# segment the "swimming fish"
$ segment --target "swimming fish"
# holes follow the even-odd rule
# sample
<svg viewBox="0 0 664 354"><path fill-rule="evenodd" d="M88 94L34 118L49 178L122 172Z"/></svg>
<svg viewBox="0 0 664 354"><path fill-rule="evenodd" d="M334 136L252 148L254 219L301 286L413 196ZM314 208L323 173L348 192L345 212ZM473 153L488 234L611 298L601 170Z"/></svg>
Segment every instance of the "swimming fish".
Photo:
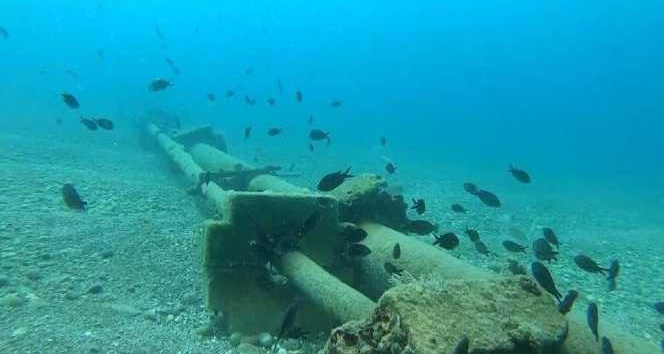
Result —
<svg viewBox="0 0 664 354"><path fill-rule="evenodd" d="M296 91L295 95L296 97L296 101L298 102L302 102L303 96L301 91Z"/></svg>
<svg viewBox="0 0 664 354"><path fill-rule="evenodd" d="M64 102L69 108L74 109L78 109L80 106L80 104L76 97L69 93L63 92L61 95Z"/></svg>
<svg viewBox="0 0 664 354"><path fill-rule="evenodd" d="M69 69L68 69L64 71L74 79L74 80L79 81L80 81L80 78L78 74L77 74L73 71Z"/></svg>
<svg viewBox="0 0 664 354"><path fill-rule="evenodd" d="M393 246L392 255L394 259L399 259L401 254L400 244L398 243L397 243Z"/></svg>
<svg viewBox="0 0 664 354"><path fill-rule="evenodd" d="M276 100L273 98L269 98L265 101L271 106L274 106L276 104Z"/></svg>
<svg viewBox="0 0 664 354"><path fill-rule="evenodd" d="M245 75L249 75L253 73L253 68L251 67L247 68L246 68L244 72Z"/></svg>
<svg viewBox="0 0 664 354"><path fill-rule="evenodd" d="M331 102L330 105L333 108L337 108L341 107L342 103L340 100L335 100Z"/></svg>
<svg viewBox="0 0 664 354"><path fill-rule="evenodd" d="M225 94L226 99L227 98L230 98L236 93L232 90L227 90Z"/></svg>
<svg viewBox="0 0 664 354"><path fill-rule="evenodd" d="M273 137L278 135L282 133L282 129L280 128L270 128L269 130L268 128L267 134L268 136Z"/></svg>
<svg viewBox="0 0 664 354"><path fill-rule="evenodd" d="M174 75L178 75L180 74L180 70L179 69L175 64L173 60L169 58L165 58L165 60L167 63L169 67L174 74Z"/></svg>
<svg viewBox="0 0 664 354"><path fill-rule="evenodd" d="M383 147L385 147L387 143L387 141L385 137L381 137L380 140L380 145Z"/></svg>
<svg viewBox="0 0 664 354"><path fill-rule="evenodd" d="M547 241L548 242L557 247L559 247L561 243L559 241L555 233L551 228L545 227L543 228L542 229L542 233L544 237Z"/></svg>
<svg viewBox="0 0 664 354"><path fill-rule="evenodd" d="M348 178L353 177L350 173L351 166L345 171L339 171L327 174L322 178L318 184L317 189L320 191L327 192L331 191L336 188L340 185Z"/></svg>
<svg viewBox="0 0 664 354"><path fill-rule="evenodd" d="M464 207L459 204L454 204L451 206L451 210L456 213L466 213L467 211Z"/></svg>
<svg viewBox="0 0 664 354"><path fill-rule="evenodd" d="M308 146L309 151L312 152L314 151L314 147L312 143L309 143Z"/></svg>
<svg viewBox="0 0 664 354"><path fill-rule="evenodd" d="M81 117L80 116L80 121L87 129L91 131L95 131L98 130L98 124L94 120Z"/></svg>
<svg viewBox="0 0 664 354"><path fill-rule="evenodd" d="M216 95L213 93L208 93L207 96L208 100L212 102L214 102L216 99Z"/></svg>
<svg viewBox="0 0 664 354"><path fill-rule="evenodd" d="M518 261L514 260L509 259L508 262L508 269L512 274L517 275L526 275L527 271L525 267L517 262Z"/></svg>
<svg viewBox="0 0 664 354"><path fill-rule="evenodd" d="M599 273L603 275L610 269L601 267L592 259L584 255L578 255L574 257L574 261L578 267L585 271L592 273Z"/></svg>
<svg viewBox="0 0 664 354"><path fill-rule="evenodd" d="M543 238L537 238L533 243L532 247L536 257L538 260L551 262L551 260L557 261L558 252L553 250L550 244Z"/></svg>
<svg viewBox="0 0 664 354"><path fill-rule="evenodd" d="M474 184L469 182L465 182L467 183L464 183L463 187L465 191L471 194L476 195L479 191L478 187Z"/></svg>
<svg viewBox="0 0 664 354"><path fill-rule="evenodd" d="M568 313L572 308L579 294L578 291L574 290L569 290L563 299L559 304L558 307L558 311L562 314L564 315Z"/></svg>
<svg viewBox="0 0 664 354"><path fill-rule="evenodd" d="M113 130L114 128L114 124L111 120L104 118L95 118L97 119L93 119L99 127L105 130Z"/></svg>
<svg viewBox="0 0 664 354"><path fill-rule="evenodd" d="M320 213L314 211L312 214L307 217L303 223L303 225L301 229L300 230L300 235L305 235L307 234L317 226L321 218Z"/></svg>
<svg viewBox="0 0 664 354"><path fill-rule="evenodd" d="M422 199L412 199L413 204L411 208L413 210L415 210L418 215L423 215L421 214L425 213L426 209L425 201Z"/></svg>
<svg viewBox="0 0 664 354"><path fill-rule="evenodd" d="M252 129L252 127L250 126L246 127L245 126L244 133L244 138L245 140L249 138L250 138Z"/></svg>
<svg viewBox="0 0 664 354"><path fill-rule="evenodd" d="M656 311L661 314L664 315L664 302L656 302L653 306Z"/></svg>
<svg viewBox="0 0 664 354"><path fill-rule="evenodd" d="M500 208L502 204L496 195L488 191L484 190L479 190L475 195L486 205L490 207Z"/></svg>
<svg viewBox="0 0 664 354"><path fill-rule="evenodd" d="M603 336L602 339L602 354L614 354L614 351L612 345L610 341L607 337Z"/></svg>
<svg viewBox="0 0 664 354"><path fill-rule="evenodd" d="M531 182L531 179L528 173L524 170L519 169L515 167L511 164L509 168L507 171L511 173L513 177L519 181L519 182L527 184Z"/></svg>
<svg viewBox="0 0 664 354"><path fill-rule="evenodd" d="M475 242L474 243L475 248L480 254L485 255L490 255L491 253L486 245L486 244L479 240Z"/></svg>
<svg viewBox="0 0 664 354"><path fill-rule="evenodd" d="M2 36L4 40L9 38L9 34L8 30L1 26L0 27L0 36Z"/></svg>
<svg viewBox="0 0 664 354"><path fill-rule="evenodd" d="M308 120L308 124L311 125L313 124L314 118L313 116L309 116Z"/></svg>
<svg viewBox="0 0 664 354"><path fill-rule="evenodd" d="M505 249L511 252L521 252L526 253L527 246L524 246L512 241L508 240L507 240L502 243L502 244Z"/></svg>
<svg viewBox="0 0 664 354"><path fill-rule="evenodd" d="M329 132L324 132L318 129L314 129L310 131L309 136L310 140L315 141L327 140L327 145L330 145L331 140L329 136Z"/></svg>
<svg viewBox="0 0 664 354"><path fill-rule="evenodd" d="M452 354L468 354L469 352L469 339L465 336L457 345L454 350Z"/></svg>
<svg viewBox="0 0 664 354"><path fill-rule="evenodd" d="M274 353L280 341L287 333L291 331L296 318L299 305L299 301L297 300L289 305L286 310L283 317L278 335L272 348L272 353Z"/></svg>
<svg viewBox="0 0 664 354"><path fill-rule="evenodd" d="M385 168L389 175L390 174L394 174L396 172L397 168L393 163L387 163L387 166L386 164Z"/></svg>
<svg viewBox="0 0 664 354"><path fill-rule="evenodd" d="M598 327L598 315L599 317L598 309L597 305L593 302L590 302L587 308L586 315L587 313L587 323L591 331L595 337L597 342L598 340L599 342Z"/></svg>
<svg viewBox="0 0 664 354"><path fill-rule="evenodd" d="M480 240L480 235L478 231L474 229L468 228L465 231L466 234L472 242L476 242Z"/></svg>
<svg viewBox="0 0 664 354"><path fill-rule="evenodd" d="M356 243L360 242L365 239L368 235L366 231L360 228L353 225L347 225L341 230L340 234L345 242L350 243Z"/></svg>
<svg viewBox="0 0 664 354"><path fill-rule="evenodd" d="M280 94L280 95L283 94L284 89L281 80L278 79L277 82L277 87Z"/></svg>
<svg viewBox="0 0 664 354"><path fill-rule="evenodd" d="M371 250L366 246L362 244L358 243L350 243L347 247L347 253L346 251L347 256L353 258L364 257L370 254L371 254Z"/></svg>
<svg viewBox="0 0 664 354"><path fill-rule="evenodd" d="M533 276L539 285L545 290L556 298L560 305L562 295L560 293L557 289L554 281L548 269L541 263L536 261L531 264L531 272Z"/></svg>
<svg viewBox="0 0 664 354"><path fill-rule="evenodd" d="M618 260L612 260L610 264L607 279L609 283L608 288L609 291L613 291L616 289L617 285L616 281L618 274L619 276L620 269L620 265Z"/></svg>
<svg viewBox="0 0 664 354"><path fill-rule="evenodd" d="M84 210L87 203L81 199L80 195L72 184L67 183L63 185L61 190L63 199L65 203L70 209L79 210Z"/></svg>
<svg viewBox="0 0 664 354"><path fill-rule="evenodd" d="M459 239L454 233L450 232L442 235L434 235L435 240L433 244L435 246L439 246L447 250L452 250L456 248L459 244Z"/></svg>
<svg viewBox="0 0 664 354"><path fill-rule="evenodd" d="M437 226L425 220L411 220L406 227L408 232L412 232L421 235L427 235L433 232L438 230Z"/></svg>
<svg viewBox="0 0 664 354"><path fill-rule="evenodd" d="M168 89L168 88L173 86L170 81L162 78L158 78L151 81L148 86L148 90L153 92L157 92Z"/></svg>
<svg viewBox="0 0 664 354"><path fill-rule="evenodd" d="M385 262L384 264L384 268L388 274L393 275L402 275L400 274L404 271L403 270L398 268L393 264L389 262Z"/></svg>
<svg viewBox="0 0 664 354"><path fill-rule="evenodd" d="M245 97L245 101L246 105L250 106L254 106L256 104L256 100L251 98L252 97L246 96Z"/></svg>

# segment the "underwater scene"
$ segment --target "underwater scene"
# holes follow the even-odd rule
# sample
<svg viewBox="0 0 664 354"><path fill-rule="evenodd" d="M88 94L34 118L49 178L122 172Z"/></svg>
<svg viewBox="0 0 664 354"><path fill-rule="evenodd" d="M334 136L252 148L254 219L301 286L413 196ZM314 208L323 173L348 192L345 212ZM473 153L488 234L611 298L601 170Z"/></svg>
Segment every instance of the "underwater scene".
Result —
<svg viewBox="0 0 664 354"><path fill-rule="evenodd" d="M253 354L655 354L664 352L664 2L652 0L513 1L417 1L115 0L66 1L2 0L0 10L0 353Z"/></svg>

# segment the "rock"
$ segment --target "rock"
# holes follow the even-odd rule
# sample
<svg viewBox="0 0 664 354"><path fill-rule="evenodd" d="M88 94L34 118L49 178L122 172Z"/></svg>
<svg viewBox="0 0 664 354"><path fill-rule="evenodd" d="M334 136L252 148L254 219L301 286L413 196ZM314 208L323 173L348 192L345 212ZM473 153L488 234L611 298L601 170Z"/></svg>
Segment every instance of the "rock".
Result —
<svg viewBox="0 0 664 354"><path fill-rule="evenodd" d="M134 316L138 315L142 312L140 310L130 305L126 304L113 304L109 306L109 308L117 312Z"/></svg>
<svg viewBox="0 0 664 354"><path fill-rule="evenodd" d="M261 333L257 335L257 342L258 346L265 348L268 348L272 346L273 342L273 338L270 333L264 332Z"/></svg>
<svg viewBox="0 0 664 354"><path fill-rule="evenodd" d="M540 292L540 296L532 293L524 283L532 281L525 277L475 281L453 281L440 286L433 283L417 281L396 286L385 293L379 301L379 305L369 319L362 321L351 321L332 331L323 353L350 353L379 352L413 354L452 353L463 336L470 338L470 352L511 354L526 353L554 353L561 349L567 328L566 319L558 313L551 297Z"/></svg>
<svg viewBox="0 0 664 354"><path fill-rule="evenodd" d="M247 343L241 343L237 348L237 352L241 354L265 354L264 350L254 345Z"/></svg>
<svg viewBox="0 0 664 354"><path fill-rule="evenodd" d="M87 291L88 294L98 294L102 293L103 289L102 285L100 284L95 284L91 286Z"/></svg>
<svg viewBox="0 0 664 354"><path fill-rule="evenodd" d="M0 287L8 286L10 284L10 280L8 276L2 275L0 275Z"/></svg>
<svg viewBox="0 0 664 354"><path fill-rule="evenodd" d="M102 259L106 259L112 257L114 255L114 251L112 250L105 250L101 252L100 251L100 255Z"/></svg>
<svg viewBox="0 0 664 354"><path fill-rule="evenodd" d="M242 336L242 334L238 332L233 332L229 337L229 341L232 346L235 347L239 346L242 341L243 334Z"/></svg>
<svg viewBox="0 0 664 354"><path fill-rule="evenodd" d="M16 307L20 306L24 304L24 300L22 298L15 294L8 294L0 299L0 306Z"/></svg>

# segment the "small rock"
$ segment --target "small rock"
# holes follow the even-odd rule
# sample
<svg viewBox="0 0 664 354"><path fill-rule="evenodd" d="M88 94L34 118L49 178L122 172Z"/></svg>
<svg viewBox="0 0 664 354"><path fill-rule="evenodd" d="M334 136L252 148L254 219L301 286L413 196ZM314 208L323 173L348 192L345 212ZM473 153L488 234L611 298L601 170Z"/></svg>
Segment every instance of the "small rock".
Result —
<svg viewBox="0 0 664 354"><path fill-rule="evenodd" d="M73 291L70 290L65 293L64 298L67 300L75 300L79 298L80 297L80 293Z"/></svg>
<svg viewBox="0 0 664 354"><path fill-rule="evenodd" d="M155 321L157 320L157 314L156 310L152 309L148 310L143 313L143 317L148 320Z"/></svg>
<svg viewBox="0 0 664 354"><path fill-rule="evenodd" d="M10 284L10 280L8 276L2 275L0 275L0 287L8 286Z"/></svg>
<svg viewBox="0 0 664 354"><path fill-rule="evenodd" d="M110 250L105 250L100 253L101 258L106 259L112 257L114 255L114 251L109 249Z"/></svg>
<svg viewBox="0 0 664 354"><path fill-rule="evenodd" d="M268 348L272 346L273 342L273 338L270 333L264 332L263 332L257 335L257 342L258 346L265 348Z"/></svg>
<svg viewBox="0 0 664 354"><path fill-rule="evenodd" d="M20 306L25 302L22 298L15 294L9 294L0 299L0 305L5 306L12 307L16 307Z"/></svg>
<svg viewBox="0 0 664 354"><path fill-rule="evenodd" d="M87 293L92 294L98 294L102 293L103 289L102 285L100 284L95 284L88 289Z"/></svg>
<svg viewBox="0 0 664 354"><path fill-rule="evenodd" d="M210 337L214 336L214 327L209 323L202 325L195 329L194 333L202 337Z"/></svg>
<svg viewBox="0 0 664 354"><path fill-rule="evenodd" d="M111 309L120 313L127 314L132 316L136 316L142 312L138 309L130 305L124 304L113 304L109 306Z"/></svg>
<svg viewBox="0 0 664 354"><path fill-rule="evenodd" d="M239 346L242 340L243 335L242 334L238 332L235 332L230 335L229 340L230 344L234 347L235 347Z"/></svg>
<svg viewBox="0 0 664 354"><path fill-rule="evenodd" d="M33 269L26 272L26 276L29 280L36 281L41 279L42 277L38 270L34 269Z"/></svg>

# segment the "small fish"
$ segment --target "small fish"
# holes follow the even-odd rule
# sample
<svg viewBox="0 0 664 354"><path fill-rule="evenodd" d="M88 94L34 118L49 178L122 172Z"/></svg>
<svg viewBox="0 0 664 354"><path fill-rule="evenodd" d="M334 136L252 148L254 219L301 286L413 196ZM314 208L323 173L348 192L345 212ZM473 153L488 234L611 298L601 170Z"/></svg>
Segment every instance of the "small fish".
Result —
<svg viewBox="0 0 664 354"><path fill-rule="evenodd" d="M613 346L612 345L610 341L607 337L602 337L602 341L601 339L602 345L602 354L614 354Z"/></svg>
<svg viewBox="0 0 664 354"><path fill-rule="evenodd" d="M340 234L345 242L350 243L357 243L363 241L368 235L366 231L360 228L353 225L347 225L341 232Z"/></svg>
<svg viewBox="0 0 664 354"><path fill-rule="evenodd" d="M488 191L483 190L479 190L475 195L486 205L490 207L500 208L502 204L496 195Z"/></svg>
<svg viewBox="0 0 664 354"><path fill-rule="evenodd" d="M578 291L574 290L569 290L563 299L559 304L558 307L558 311L562 314L564 315L568 313L572 308L579 294Z"/></svg>
<svg viewBox="0 0 664 354"><path fill-rule="evenodd" d="M227 90L225 94L226 99L227 98L230 98L236 93L232 90Z"/></svg>
<svg viewBox="0 0 664 354"><path fill-rule="evenodd" d="M451 210L456 213L466 213L467 211L464 207L459 204L454 204L451 206Z"/></svg>
<svg viewBox="0 0 664 354"><path fill-rule="evenodd" d="M80 121L87 129L91 131L95 131L98 130L98 124L94 120L81 117L80 116Z"/></svg>
<svg viewBox="0 0 664 354"><path fill-rule="evenodd" d="M78 109L80 106L80 104L76 97L69 93L64 92L61 95L64 102L69 108L74 109Z"/></svg>
<svg viewBox="0 0 664 354"><path fill-rule="evenodd" d="M387 141L385 137L381 137L380 140L380 145L383 147L385 147L387 143Z"/></svg>
<svg viewBox="0 0 664 354"><path fill-rule="evenodd" d="M541 263L536 261L531 264L531 272L533 276L539 285L545 290L555 297L560 304L562 295L560 293L557 289L554 281L548 269Z"/></svg>
<svg viewBox="0 0 664 354"><path fill-rule="evenodd" d="M330 105L333 108L337 108L341 107L342 103L340 100L335 100L331 102Z"/></svg>
<svg viewBox="0 0 664 354"><path fill-rule="evenodd" d="M101 128L105 130L113 130L114 128L114 124L111 120L103 118L95 118L97 119L93 119L97 125Z"/></svg>
<svg viewBox="0 0 664 354"><path fill-rule="evenodd" d="M64 123L63 122L61 118L57 118L56 117L55 122L58 126L60 126Z"/></svg>
<svg viewBox="0 0 664 354"><path fill-rule="evenodd" d="M653 305L654 308L659 314L664 315L664 302L658 302Z"/></svg>
<svg viewBox="0 0 664 354"><path fill-rule="evenodd" d="M528 238L526 234L517 227L513 226L511 227L510 227L508 231L511 237L512 237L518 240L524 241L528 241Z"/></svg>
<svg viewBox="0 0 664 354"><path fill-rule="evenodd" d="M317 212L313 212L312 214L308 216L305 220L301 229L300 228L300 233L301 235L305 235L307 234L317 226L319 222L321 217L319 213Z"/></svg>
<svg viewBox="0 0 664 354"><path fill-rule="evenodd" d="M468 228L465 230L465 234L470 238L471 242L476 242L480 240L480 235L478 231L474 229Z"/></svg>
<svg viewBox="0 0 664 354"><path fill-rule="evenodd" d="M327 174L322 178L318 184L317 188L319 191L328 192L333 190L343 183L347 178L354 177L350 173L350 167L345 171L339 171Z"/></svg>
<svg viewBox="0 0 664 354"><path fill-rule="evenodd" d="M244 72L245 75L249 75L253 73L253 68L251 67L247 68L246 68Z"/></svg>
<svg viewBox="0 0 664 354"><path fill-rule="evenodd" d="M160 40L163 40L164 38L164 36L160 29L156 24L154 27L156 35L157 35Z"/></svg>
<svg viewBox="0 0 664 354"><path fill-rule="evenodd" d="M415 210L418 215L423 215L421 214L425 213L426 209L425 201L422 199L412 199L413 204L411 208L413 210Z"/></svg>
<svg viewBox="0 0 664 354"><path fill-rule="evenodd" d="M407 228L408 232L415 233L419 235L428 235L433 232L438 230L437 226L425 220L412 220L408 223Z"/></svg>
<svg viewBox="0 0 664 354"><path fill-rule="evenodd" d="M620 272L620 264L618 260L612 260L610 264L607 279L609 283L608 288L609 291L613 291L616 289L617 285L616 280Z"/></svg>
<svg viewBox="0 0 664 354"><path fill-rule="evenodd" d="M281 80L277 80L277 87L280 94L280 95L283 94L284 89Z"/></svg>
<svg viewBox="0 0 664 354"><path fill-rule="evenodd" d="M308 146L309 151L313 153L314 151L314 147L312 143L309 143Z"/></svg>
<svg viewBox="0 0 664 354"><path fill-rule="evenodd" d="M519 169L511 165L507 171L511 173L513 177L519 181L519 182L527 184L531 182L531 179L529 175L526 171Z"/></svg>
<svg viewBox="0 0 664 354"><path fill-rule="evenodd" d="M478 187L474 184L469 182L465 182L467 183L464 183L463 187L465 191L473 195L476 195L479 191Z"/></svg>
<svg viewBox="0 0 664 354"><path fill-rule="evenodd" d="M271 106L274 106L276 104L276 100L273 98L269 98L265 101Z"/></svg>
<svg viewBox="0 0 664 354"><path fill-rule="evenodd" d="M469 354L469 339L465 336L457 345L454 350L452 354Z"/></svg>
<svg viewBox="0 0 664 354"><path fill-rule="evenodd" d="M314 118L313 116L309 116L308 120L308 124L311 125L313 124Z"/></svg>
<svg viewBox="0 0 664 354"><path fill-rule="evenodd" d="M393 258L395 259L399 259L401 254L401 250L400 245L399 243L396 243L393 248L392 253Z"/></svg>
<svg viewBox="0 0 664 354"><path fill-rule="evenodd" d="M310 131L309 136L310 140L315 141L327 140L327 145L330 145L331 140L329 136L329 132L325 132L321 130L317 129L314 129Z"/></svg>
<svg viewBox="0 0 664 354"><path fill-rule="evenodd" d="M250 126L246 126L244 130L244 139L246 140L250 138L252 130L252 127Z"/></svg>
<svg viewBox="0 0 664 354"><path fill-rule="evenodd" d="M255 99L250 98L249 96L245 96L245 101L246 105L250 106L254 106L256 102Z"/></svg>
<svg viewBox="0 0 664 354"><path fill-rule="evenodd" d="M394 174L396 172L397 168L393 163L388 163L385 167L386 171L390 174Z"/></svg>
<svg viewBox="0 0 664 354"><path fill-rule="evenodd" d="M179 75L180 73L180 71L175 64L173 60L169 58L165 58L165 60L167 63L169 67L175 75Z"/></svg>
<svg viewBox="0 0 664 354"><path fill-rule="evenodd" d="M402 275L403 269L400 269L398 268L393 264L389 262L385 262L384 264L384 268L387 273L391 275Z"/></svg>
<svg viewBox="0 0 664 354"><path fill-rule="evenodd" d="M2 36L5 40L9 38L9 34L8 30L1 26L0 27L0 36Z"/></svg>
<svg viewBox="0 0 664 354"><path fill-rule="evenodd" d="M289 305L286 310L282 319L280 329L277 338L274 343L272 349L272 353L274 353L281 339L285 337L291 330L296 319L297 313L299 306L299 301L296 301Z"/></svg>
<svg viewBox="0 0 664 354"><path fill-rule="evenodd" d="M488 247L483 242L478 240L479 241L474 242L475 249L481 254L484 255L490 255L491 253L488 249Z"/></svg>
<svg viewBox="0 0 664 354"><path fill-rule="evenodd" d="M587 313L587 323L591 331L595 337L597 342L599 340L598 329L598 321L599 313L597 305L593 302L590 302L587 308L586 315Z"/></svg>
<svg viewBox="0 0 664 354"><path fill-rule="evenodd" d="M300 91L296 91L295 95L296 97L296 101L299 102L297 103L302 102L303 98L302 92Z"/></svg>
<svg viewBox="0 0 664 354"><path fill-rule="evenodd" d="M599 266L595 261L588 257L584 255L577 255L574 259L574 261L578 267L585 271L592 273L599 273L603 275L610 269L604 268Z"/></svg>
<svg viewBox="0 0 664 354"><path fill-rule="evenodd" d="M532 248L535 254L536 258L540 260L545 261L551 262L551 260L557 261L558 252L554 251L549 243L543 238L537 238L533 243Z"/></svg>
<svg viewBox="0 0 664 354"><path fill-rule="evenodd" d="M151 81L148 86L148 90L153 92L157 92L165 90L173 86L170 81L162 78L158 78Z"/></svg>
<svg viewBox="0 0 664 354"><path fill-rule="evenodd" d="M452 250L456 248L459 244L459 239L454 233L450 232L442 235L434 235L435 240L433 245L442 247L447 250Z"/></svg>
<svg viewBox="0 0 664 354"><path fill-rule="evenodd" d="M282 133L282 129L280 128L270 128L267 133L268 136L273 137L281 134Z"/></svg>
<svg viewBox="0 0 664 354"><path fill-rule="evenodd" d="M67 183L62 186L62 196L65 203L70 209L79 210L84 210L87 202L83 201L75 188L72 184Z"/></svg>
<svg viewBox="0 0 664 354"><path fill-rule="evenodd" d="M207 99L212 102L214 102L216 99L216 95L213 93L208 93L207 95Z"/></svg>
<svg viewBox="0 0 664 354"><path fill-rule="evenodd" d="M508 260L508 269L512 274L517 275L527 275L527 271L525 267L517 262L518 261L513 260L509 259L511 260Z"/></svg>
<svg viewBox="0 0 664 354"><path fill-rule="evenodd" d="M348 245L347 252L347 256L353 258L365 257L366 256L370 254L371 254L371 250L366 246L362 244L358 243L351 243L349 244Z"/></svg>
<svg viewBox="0 0 664 354"><path fill-rule="evenodd" d="M664 323L662 324L659 325L660 330L664 332Z"/></svg>
<svg viewBox="0 0 664 354"><path fill-rule="evenodd" d="M503 247L508 251L513 252L521 252L526 253L527 246L524 246L512 241L508 240L502 243Z"/></svg>
<svg viewBox="0 0 664 354"><path fill-rule="evenodd" d="M542 229L542 233L545 239L550 243L558 248L561 244L558 239L555 233L551 228L546 227Z"/></svg>
<svg viewBox="0 0 664 354"><path fill-rule="evenodd" d="M98 58L101 60L105 59L104 58L104 50L103 48L99 48L97 52Z"/></svg>
<svg viewBox="0 0 664 354"><path fill-rule="evenodd" d="M74 80L79 81L80 81L80 78L78 74L77 74L73 71L69 69L68 68L65 72L73 78Z"/></svg>

